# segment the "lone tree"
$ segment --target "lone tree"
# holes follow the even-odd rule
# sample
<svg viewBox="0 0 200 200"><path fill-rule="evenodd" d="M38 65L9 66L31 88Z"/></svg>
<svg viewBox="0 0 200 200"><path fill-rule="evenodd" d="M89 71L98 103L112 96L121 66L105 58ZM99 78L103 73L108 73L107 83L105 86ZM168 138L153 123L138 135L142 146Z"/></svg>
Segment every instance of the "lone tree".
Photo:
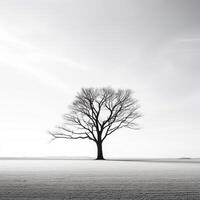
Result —
<svg viewBox="0 0 200 200"><path fill-rule="evenodd" d="M105 139L110 135L119 129L126 127L132 129L137 129L138 127L134 120L140 117L138 110L137 100L133 98L131 90L123 90L121 89L115 90L111 88L83 88L80 93L78 93L73 102L70 106L70 110L69 114L64 114L64 119L65 121L62 126L58 126L55 132L48 132L53 136L53 140L58 138L71 139L88 139L96 143L97 147L97 159L104 159L103 155L102 144Z"/></svg>

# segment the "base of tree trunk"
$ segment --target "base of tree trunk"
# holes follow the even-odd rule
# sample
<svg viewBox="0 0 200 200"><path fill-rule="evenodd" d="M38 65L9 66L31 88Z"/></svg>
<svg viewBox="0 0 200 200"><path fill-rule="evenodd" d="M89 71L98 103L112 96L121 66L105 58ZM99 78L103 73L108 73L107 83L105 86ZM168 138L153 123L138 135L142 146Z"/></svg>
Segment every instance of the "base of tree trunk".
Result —
<svg viewBox="0 0 200 200"><path fill-rule="evenodd" d="M97 156L96 160L104 160L103 152L102 145L102 141L96 143L97 145Z"/></svg>
<svg viewBox="0 0 200 200"><path fill-rule="evenodd" d="M103 158L96 158L96 160L106 160Z"/></svg>

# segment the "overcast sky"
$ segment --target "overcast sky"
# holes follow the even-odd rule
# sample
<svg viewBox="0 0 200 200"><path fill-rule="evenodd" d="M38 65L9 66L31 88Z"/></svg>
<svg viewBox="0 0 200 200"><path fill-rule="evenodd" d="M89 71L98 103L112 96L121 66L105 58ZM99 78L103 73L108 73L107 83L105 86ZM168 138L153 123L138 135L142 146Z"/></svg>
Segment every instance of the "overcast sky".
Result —
<svg viewBox="0 0 200 200"><path fill-rule="evenodd" d="M141 106L140 110L143 114L143 118L138 121L142 127L141 131L124 130L110 136L104 144L104 151L105 157L200 157L200 128L199 124L200 114L200 54L200 0L79 0L7 0L0 2L0 156L45 156L49 155L68 156L96 156L96 146L90 141L74 141L58 140L50 144L48 143L51 137L47 134L47 130L51 130L56 125L63 122L62 114L68 111L68 106L73 100L74 95L83 87L93 87L110 86L114 88L128 88L132 89Z"/></svg>

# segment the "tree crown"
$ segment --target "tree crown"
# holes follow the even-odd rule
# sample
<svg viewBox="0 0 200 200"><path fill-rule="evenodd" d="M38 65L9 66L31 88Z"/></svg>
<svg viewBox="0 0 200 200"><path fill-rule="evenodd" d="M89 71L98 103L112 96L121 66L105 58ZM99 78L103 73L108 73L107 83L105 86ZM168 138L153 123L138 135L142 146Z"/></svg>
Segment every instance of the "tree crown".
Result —
<svg viewBox="0 0 200 200"><path fill-rule="evenodd" d="M117 130L126 127L126 128L137 129L138 127L135 120L141 116L138 110L139 107L137 103L137 100L133 98L131 90L127 89L125 90L121 89L115 90L106 86L105 88L82 88L80 92L76 95L75 99L69 107L70 111L68 114L64 114L64 119L65 121L63 125L57 127L57 131L49 133L55 138L78 139L88 139L92 140L96 142L100 141L103 142L106 137L110 135Z"/></svg>

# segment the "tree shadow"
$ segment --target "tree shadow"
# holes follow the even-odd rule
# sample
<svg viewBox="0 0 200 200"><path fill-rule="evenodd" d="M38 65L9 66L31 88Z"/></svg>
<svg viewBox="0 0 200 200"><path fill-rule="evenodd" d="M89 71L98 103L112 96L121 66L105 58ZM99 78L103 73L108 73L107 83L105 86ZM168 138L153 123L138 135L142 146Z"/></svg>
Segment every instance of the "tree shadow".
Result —
<svg viewBox="0 0 200 200"><path fill-rule="evenodd" d="M106 159L107 161L126 162L137 162L152 163L178 163L182 164L180 163L193 164L191 163L196 164L200 164L200 159L195 159L187 158L185 159L179 158L175 159Z"/></svg>

